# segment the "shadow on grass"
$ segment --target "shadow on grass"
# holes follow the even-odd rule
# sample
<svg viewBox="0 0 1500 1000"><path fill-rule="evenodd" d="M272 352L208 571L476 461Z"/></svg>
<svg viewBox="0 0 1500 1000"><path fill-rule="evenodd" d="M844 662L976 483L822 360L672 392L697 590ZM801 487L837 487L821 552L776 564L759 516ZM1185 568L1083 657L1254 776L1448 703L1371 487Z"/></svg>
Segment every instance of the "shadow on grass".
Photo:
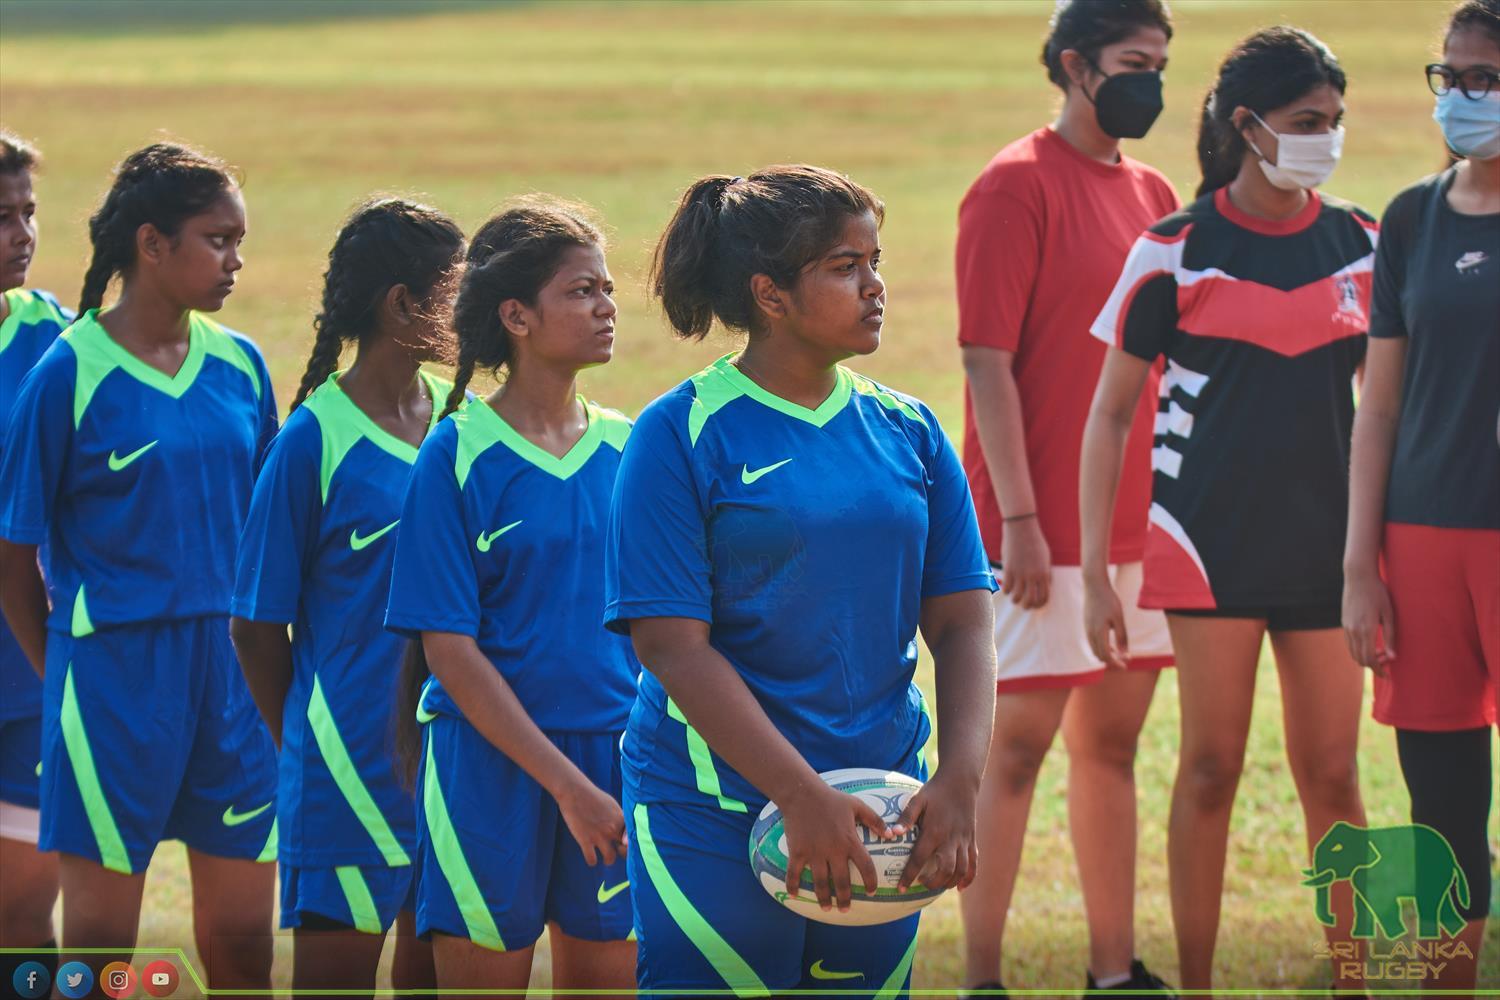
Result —
<svg viewBox="0 0 1500 1000"><path fill-rule="evenodd" d="M412 17L469 10L488 10L531 6L536 0L319 0L313 4L303 0L194 0L190 4L177 0L6 0L0 7L0 28L6 35L45 35L54 34L102 36L210 31L238 25L277 25L394 17Z"/></svg>

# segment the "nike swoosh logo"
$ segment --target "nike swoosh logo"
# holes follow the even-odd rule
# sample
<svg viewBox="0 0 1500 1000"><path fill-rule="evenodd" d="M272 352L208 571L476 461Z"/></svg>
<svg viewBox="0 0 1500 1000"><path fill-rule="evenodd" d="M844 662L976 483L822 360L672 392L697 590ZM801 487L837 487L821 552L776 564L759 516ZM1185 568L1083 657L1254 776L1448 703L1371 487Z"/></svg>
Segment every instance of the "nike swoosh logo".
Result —
<svg viewBox="0 0 1500 1000"><path fill-rule="evenodd" d="M597 892L597 901L601 904L605 903L629 887L630 884L628 880L607 889L602 881Z"/></svg>
<svg viewBox="0 0 1500 1000"><path fill-rule="evenodd" d="M844 980L864 977L862 972L842 972L823 969L823 960L819 958L811 967L809 971L813 978L823 980Z"/></svg>
<svg viewBox="0 0 1500 1000"><path fill-rule="evenodd" d="M240 825L253 819L272 807L273 802L268 802L259 807L244 813L235 813L233 805L227 807L223 814L222 819L223 825L231 827Z"/></svg>
<svg viewBox="0 0 1500 1000"><path fill-rule="evenodd" d="M748 465L743 467L741 477L742 483L747 485L752 484L765 475L789 463L793 459L789 458L773 464L753 471L749 470Z"/></svg>
<svg viewBox="0 0 1500 1000"><path fill-rule="evenodd" d="M115 451L112 451L108 458L108 466L111 471L120 471L139 458L157 444L159 440L154 440L124 457L118 457Z"/></svg>
<svg viewBox="0 0 1500 1000"><path fill-rule="evenodd" d="M350 531L349 543L352 550L359 551L363 549L392 530L399 523L399 519L369 535L360 537L356 528Z"/></svg>
<svg viewBox="0 0 1500 1000"><path fill-rule="evenodd" d="M518 520L488 534L481 532L476 539L476 547L479 552L486 553L490 550L493 541L501 535L520 525L522 521Z"/></svg>

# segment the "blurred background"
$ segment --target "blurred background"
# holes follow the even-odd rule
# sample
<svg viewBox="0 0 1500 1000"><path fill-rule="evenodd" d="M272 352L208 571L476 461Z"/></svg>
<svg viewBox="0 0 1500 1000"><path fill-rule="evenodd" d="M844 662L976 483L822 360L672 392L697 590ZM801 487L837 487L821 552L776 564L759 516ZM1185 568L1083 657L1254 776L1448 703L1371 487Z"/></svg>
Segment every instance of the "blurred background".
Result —
<svg viewBox="0 0 1500 1000"><path fill-rule="evenodd" d="M620 306L615 362L586 374L586 393L629 414L736 343L719 333L700 346L675 343L643 292L648 252L684 187L703 172L747 173L765 163L807 161L845 171L886 200L883 269L890 297L883 348L856 367L929 402L955 438L962 410L951 262L957 204L972 179L1001 145L1051 120L1061 100L1038 61L1052 0L891 0L730 3L518 3L385 0L134 2L0 0L0 122L41 146L46 160L37 181L42 237L31 282L73 305L87 258L86 222L123 154L165 134L208 149L241 168L249 214L245 270L220 319L254 338L266 352L283 410L306 361L326 251L349 208L374 191L415 195L449 212L470 232L511 195L541 190L589 202L607 223ZM1350 77L1345 157L1326 189L1379 215L1397 190L1446 164L1422 67L1437 57L1447 0L1177 0L1164 114L1146 140L1126 144L1128 154L1161 168L1187 201L1198 181L1194 144L1200 103L1219 61L1235 41L1259 26L1287 22L1313 31L1337 53ZM1267 662L1233 831L1219 952L1220 982L1244 990L1327 987L1311 893L1299 885L1307 845L1282 746L1276 676ZM1007 934L1007 982L1018 988L1081 989L1087 935L1066 827L1066 755L1059 743L1043 774ZM1176 688L1168 671L1142 738L1138 951L1153 969L1176 979L1164 861L1166 811L1177 741ZM149 879L140 945L192 949L189 892L180 844L160 849ZM936 991L960 986L963 966L957 900L941 899L924 916L914 986ZM1405 822L1407 805L1389 730L1366 724L1361 767L1371 825ZM1484 983L1500 986L1500 921L1492 921ZM290 935L278 943L277 982L290 978ZM549 982L543 947L533 983Z"/></svg>

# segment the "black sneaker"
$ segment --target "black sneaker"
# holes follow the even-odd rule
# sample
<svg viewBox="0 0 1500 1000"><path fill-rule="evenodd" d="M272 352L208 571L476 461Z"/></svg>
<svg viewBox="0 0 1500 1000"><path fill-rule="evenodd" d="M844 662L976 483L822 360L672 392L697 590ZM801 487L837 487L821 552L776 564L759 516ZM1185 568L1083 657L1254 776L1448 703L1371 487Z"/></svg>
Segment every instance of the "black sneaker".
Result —
<svg viewBox="0 0 1500 1000"><path fill-rule="evenodd" d="M1132 961L1130 978L1123 982L1107 988L1102 988L1098 986L1091 972L1087 974L1087 990L1092 991L1100 990L1124 998L1147 1000L1175 1000L1175 996L1166 982L1148 970L1140 960L1136 959Z"/></svg>
<svg viewBox="0 0 1500 1000"><path fill-rule="evenodd" d="M961 991L960 996L980 998L980 1000L1006 1000L1008 995L1003 984L999 980L980 983Z"/></svg>

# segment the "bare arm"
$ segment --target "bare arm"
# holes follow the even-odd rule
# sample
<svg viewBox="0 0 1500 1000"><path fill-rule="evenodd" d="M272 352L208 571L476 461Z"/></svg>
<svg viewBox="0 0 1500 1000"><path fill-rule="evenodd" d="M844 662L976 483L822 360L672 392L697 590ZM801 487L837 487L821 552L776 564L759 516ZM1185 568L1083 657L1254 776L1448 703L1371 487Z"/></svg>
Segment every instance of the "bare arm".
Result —
<svg viewBox="0 0 1500 1000"><path fill-rule="evenodd" d="M909 803L899 823L904 826L920 825L921 833L898 886L904 888L916 880L927 887L968 886L977 873L978 856L974 833L976 820L975 803L992 735L995 698L995 651L993 637L993 604L986 590L969 590L927 599L922 603L920 628L933 657L937 700L938 767L933 777Z"/></svg>
<svg viewBox="0 0 1500 1000"><path fill-rule="evenodd" d="M811 867L819 905L828 910L835 901L841 910L848 909L850 897L849 863L857 864L868 890L877 884L874 865L855 828L856 821L882 836L887 831L879 816L858 798L832 790L772 723L733 666L709 643L709 624L689 618L644 618L631 621L631 636L638 656L713 750L784 812L789 851L787 891L795 897L803 868Z"/></svg>
<svg viewBox="0 0 1500 1000"><path fill-rule="evenodd" d="M442 632L422 632L423 649L432 672L475 729L539 783L557 801L570 830L591 866L601 858L610 865L626 850L623 812L612 796L598 787L542 733L508 684L469 635Z"/></svg>
<svg viewBox="0 0 1500 1000"><path fill-rule="evenodd" d="M251 695L277 746L281 747L285 704L293 673L290 637L285 623L255 621L233 616L230 621L230 634Z"/></svg>
<svg viewBox="0 0 1500 1000"><path fill-rule="evenodd" d="M1353 430L1350 476L1350 503L1344 563L1345 581L1343 623L1351 653L1356 661L1383 674L1387 662L1395 655L1395 624L1387 590L1380 578L1378 563L1384 519L1384 506L1401 406L1407 342L1404 338L1370 338L1360 399Z"/></svg>
<svg viewBox="0 0 1500 1000"><path fill-rule="evenodd" d="M1092 651L1109 667L1125 668L1129 653L1123 610L1108 576L1110 532L1126 446L1140 397L1151 364L1118 348L1108 350L1085 428L1080 461L1080 505L1082 564L1085 586L1085 628Z"/></svg>
<svg viewBox="0 0 1500 1000"><path fill-rule="evenodd" d="M1025 426L1020 394L1013 374L1014 352L967 345L962 348L963 362L970 389L976 432L1005 523L1002 545L1002 591L1023 608L1039 608L1047 603L1050 587L1050 552L1038 523L1036 501L1025 448Z"/></svg>
<svg viewBox="0 0 1500 1000"><path fill-rule="evenodd" d="M37 546L16 544L0 538L0 609L23 652L39 677L45 673L46 620L50 611L43 579L37 561Z"/></svg>

